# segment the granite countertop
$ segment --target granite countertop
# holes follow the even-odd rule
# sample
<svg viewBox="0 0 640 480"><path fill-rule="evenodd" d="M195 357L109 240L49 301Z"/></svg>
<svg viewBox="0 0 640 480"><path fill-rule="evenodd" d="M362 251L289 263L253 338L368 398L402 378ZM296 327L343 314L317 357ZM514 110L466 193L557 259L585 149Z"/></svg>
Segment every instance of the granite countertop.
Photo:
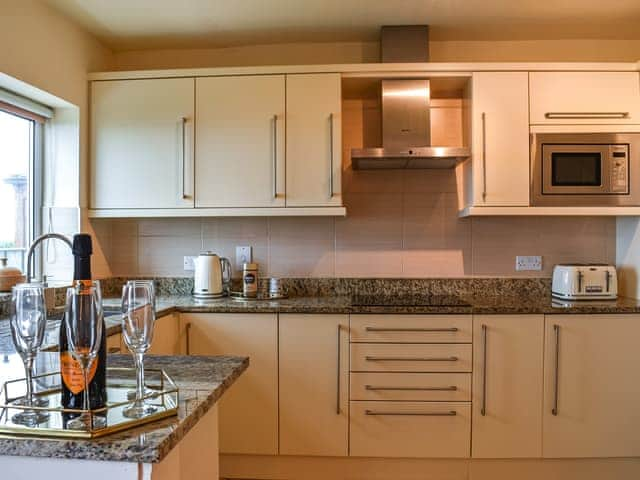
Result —
<svg viewBox="0 0 640 480"><path fill-rule="evenodd" d="M0 455L8 455L53 458L148 463L160 462L219 399L249 365L249 359L245 357L223 356L150 356L145 359L145 366L149 368L162 368L175 380L179 388L179 415L93 440L75 440L55 438L29 438L13 436L0 436ZM17 354L0 356L0 381L23 377L24 371ZM132 367L131 355L109 355L107 364L112 367ZM58 355L54 353L41 353L42 360L52 369L57 369Z"/></svg>

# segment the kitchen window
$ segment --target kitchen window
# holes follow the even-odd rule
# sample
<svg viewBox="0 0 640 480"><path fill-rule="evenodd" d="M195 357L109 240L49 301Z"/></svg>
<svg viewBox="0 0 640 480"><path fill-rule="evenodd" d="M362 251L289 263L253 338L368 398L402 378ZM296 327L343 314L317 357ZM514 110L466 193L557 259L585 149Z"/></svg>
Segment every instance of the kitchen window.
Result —
<svg viewBox="0 0 640 480"><path fill-rule="evenodd" d="M24 271L26 267L26 252L31 242L41 231L42 182L43 131L47 118L34 110L46 113L49 109L0 89L0 257L7 257L9 265L17 267Z"/></svg>

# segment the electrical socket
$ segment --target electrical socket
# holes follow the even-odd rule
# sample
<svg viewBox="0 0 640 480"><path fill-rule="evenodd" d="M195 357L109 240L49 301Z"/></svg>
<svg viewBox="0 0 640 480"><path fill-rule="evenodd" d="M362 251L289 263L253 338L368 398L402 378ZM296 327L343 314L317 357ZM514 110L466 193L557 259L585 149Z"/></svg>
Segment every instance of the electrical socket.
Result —
<svg viewBox="0 0 640 480"><path fill-rule="evenodd" d="M196 256L184 256L183 259L183 267L184 271L195 271L195 262Z"/></svg>
<svg viewBox="0 0 640 480"><path fill-rule="evenodd" d="M243 263L252 263L252 246L236 246L235 255L235 268L237 272L241 272L243 268Z"/></svg>
<svg viewBox="0 0 640 480"><path fill-rule="evenodd" d="M538 271L542 270L542 256L516 256L516 263L515 267L516 271Z"/></svg>

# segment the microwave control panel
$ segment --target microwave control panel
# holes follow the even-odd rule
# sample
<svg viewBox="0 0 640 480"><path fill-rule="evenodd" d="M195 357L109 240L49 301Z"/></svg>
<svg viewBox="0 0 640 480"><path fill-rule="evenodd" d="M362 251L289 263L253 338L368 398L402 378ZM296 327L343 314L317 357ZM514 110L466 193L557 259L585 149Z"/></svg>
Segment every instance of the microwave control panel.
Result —
<svg viewBox="0 0 640 480"><path fill-rule="evenodd" d="M609 163L610 167L611 193L628 193L628 156L628 145L611 145L610 152L611 157Z"/></svg>

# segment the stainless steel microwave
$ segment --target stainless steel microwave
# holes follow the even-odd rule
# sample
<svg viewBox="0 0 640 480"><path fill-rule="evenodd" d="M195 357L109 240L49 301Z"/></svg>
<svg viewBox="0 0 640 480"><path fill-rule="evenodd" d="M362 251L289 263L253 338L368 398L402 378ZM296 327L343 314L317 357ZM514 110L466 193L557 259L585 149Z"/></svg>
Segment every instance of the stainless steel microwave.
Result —
<svg viewBox="0 0 640 480"><path fill-rule="evenodd" d="M587 133L565 134L546 133L531 135L531 204L535 206L629 206L640 205L640 133Z"/></svg>

